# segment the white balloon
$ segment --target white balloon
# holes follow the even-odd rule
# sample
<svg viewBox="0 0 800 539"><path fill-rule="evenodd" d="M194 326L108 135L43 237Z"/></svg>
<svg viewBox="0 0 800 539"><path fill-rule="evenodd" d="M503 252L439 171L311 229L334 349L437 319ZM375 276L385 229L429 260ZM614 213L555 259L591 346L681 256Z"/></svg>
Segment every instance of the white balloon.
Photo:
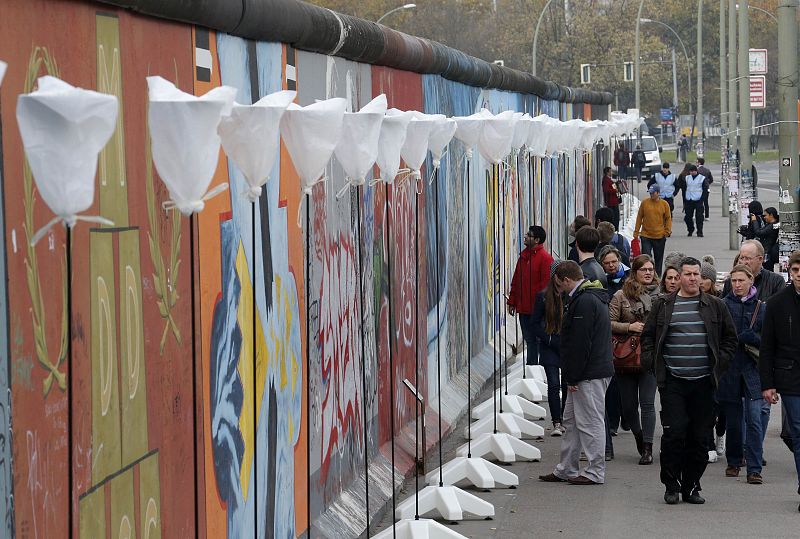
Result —
<svg viewBox="0 0 800 539"><path fill-rule="evenodd" d="M455 134L457 127L456 121L451 118L442 117L434 120L434 125L431 131L429 141L429 147L433 160L432 159L434 168L439 167L442 156L445 149L449 144Z"/></svg>
<svg viewBox="0 0 800 539"><path fill-rule="evenodd" d="M409 167L413 176L420 177L420 170L425 160L429 146L430 136L436 120L436 118L416 111L411 111L412 116L407 128L407 134L400 152L401 156L407 167Z"/></svg>
<svg viewBox="0 0 800 539"><path fill-rule="evenodd" d="M158 76L147 77L149 92L149 103L148 120L154 164L172 199L164 207L175 206L186 216L203 210L205 201L225 189L227 184L220 185L210 192L207 191L217 166L221 141L217 131L222 116L231 112L237 89L226 86L220 86L199 97L181 91L170 82Z"/></svg>
<svg viewBox="0 0 800 539"><path fill-rule="evenodd" d="M407 134L407 127L412 118L412 114L390 108L382 122L378 146L377 164L381 172L382 181L389 183L393 182L399 171L401 158L401 149L404 145Z"/></svg>
<svg viewBox="0 0 800 539"><path fill-rule="evenodd" d="M518 150L524 146L527 140L531 125L530 123L531 117L527 112L523 114L519 114L512 139L511 147Z"/></svg>
<svg viewBox="0 0 800 539"><path fill-rule="evenodd" d="M7 64L5 62L1 61L0 62L0 86L2 86L3 79L7 68Z"/></svg>
<svg viewBox="0 0 800 539"><path fill-rule="evenodd" d="M335 149L335 155L345 172L348 181L345 189L351 185L363 185L378 156L378 152L381 128L387 107L387 100L385 94L381 94L365 105L359 112L345 112L343 119L342 135Z"/></svg>
<svg viewBox="0 0 800 539"><path fill-rule="evenodd" d="M313 186L321 180L335 148L341 138L343 118L347 104L344 98L333 98L302 107L293 103L287 109L281 121L281 131L289 153L300 178L303 191L308 193Z"/></svg>
<svg viewBox="0 0 800 539"><path fill-rule="evenodd" d="M497 115L493 115L488 110L484 109L479 113L485 121L478 143L478 149L483 158L493 164L499 164L511 152L511 144L517 119L513 111L506 111L502 112Z"/></svg>
<svg viewBox="0 0 800 539"><path fill-rule="evenodd" d="M16 116L25 152L40 195L46 204L57 217L36 235L36 239L58 220L62 220L69 226L73 226L80 213L88 209L94 202L95 182L98 154L106 144L115 130L118 113L118 102L115 96L77 88L53 76L44 76L38 79L38 89L32 93L19 95L17 102ZM109 223L103 219L91 218L89 220Z"/></svg>
<svg viewBox="0 0 800 539"><path fill-rule="evenodd" d="M480 115L475 114L465 117L455 117L457 126L454 137L462 142L466 149L467 158L471 158L473 150L477 145L480 138L484 123L484 119Z"/></svg>
<svg viewBox="0 0 800 539"><path fill-rule="evenodd" d="M296 91L279 91L263 97L251 106L234 103L230 116L223 117L219 124L218 131L225 152L242 172L248 185L248 190L244 193L251 202L255 202L261 195L261 187L266 183L277 156L280 142L279 124L284 112L296 95Z"/></svg>
<svg viewBox="0 0 800 539"><path fill-rule="evenodd" d="M528 137L526 141L526 146L530 154L539 157L546 157L548 140L552 131L555 127L548 120L548 116L544 114L535 117L530 120L531 125L529 131Z"/></svg>

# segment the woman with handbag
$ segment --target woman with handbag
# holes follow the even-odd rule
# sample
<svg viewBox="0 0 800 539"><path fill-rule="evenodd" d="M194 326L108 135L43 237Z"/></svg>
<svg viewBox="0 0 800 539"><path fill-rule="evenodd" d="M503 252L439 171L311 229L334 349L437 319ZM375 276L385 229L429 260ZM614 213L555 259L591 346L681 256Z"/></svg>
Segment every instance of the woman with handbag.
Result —
<svg viewBox="0 0 800 539"><path fill-rule="evenodd" d="M630 274L622 289L615 293L610 302L610 313L615 371L615 375L621 396L623 416L630 426L635 438L637 449L641 456L639 465L648 465L653 463L652 450L656 419L655 408L656 379L653 375L642 370L640 363L640 348L639 339L654 299L659 292L654 261L649 255L640 255L633 260Z"/></svg>
<svg viewBox="0 0 800 539"><path fill-rule="evenodd" d="M746 459L747 475L747 484L762 484L763 443L769 419L770 409L762 397L760 377L758 367L758 351L761 341L760 336L766 304L758 299L753 273L747 265L739 264L730 271L731 291L724 299L736 327L739 344L735 355L728 368L720 379L717 391L717 398L726 416L726 459L728 465L725 472L726 477L738 477L740 469ZM747 433L742 431L743 415Z"/></svg>

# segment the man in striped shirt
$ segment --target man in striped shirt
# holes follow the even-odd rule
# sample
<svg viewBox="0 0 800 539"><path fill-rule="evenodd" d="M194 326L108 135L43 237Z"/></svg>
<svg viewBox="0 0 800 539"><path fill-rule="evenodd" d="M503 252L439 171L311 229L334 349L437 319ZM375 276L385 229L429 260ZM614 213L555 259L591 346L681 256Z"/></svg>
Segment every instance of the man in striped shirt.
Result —
<svg viewBox="0 0 800 539"><path fill-rule="evenodd" d="M681 262L680 286L677 292L657 299L646 321L641 340L641 367L655 375L659 389L662 408L661 417L664 432L661 443L661 480L666 488L664 499L669 504L677 504L681 497L686 503L701 504L706 501L700 495L700 480L706 468L708 457L706 439L713 426L713 395L719 379L735 352L738 344L736 332L731 316L723 301L700 291L700 261L687 256Z"/></svg>

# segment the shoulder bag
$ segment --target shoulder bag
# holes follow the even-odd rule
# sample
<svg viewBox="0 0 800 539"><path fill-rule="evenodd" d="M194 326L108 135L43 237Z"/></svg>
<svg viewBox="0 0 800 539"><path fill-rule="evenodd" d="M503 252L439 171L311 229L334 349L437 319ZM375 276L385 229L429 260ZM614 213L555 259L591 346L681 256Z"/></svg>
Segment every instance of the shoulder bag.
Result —
<svg viewBox="0 0 800 539"><path fill-rule="evenodd" d="M641 365L640 358L641 350L640 335L636 334L612 334L612 350L614 367L616 372L620 374L637 374L641 372ZM630 308L627 297L624 302Z"/></svg>
<svg viewBox="0 0 800 539"><path fill-rule="evenodd" d="M745 351L758 365L760 357L760 352L759 347L754 345L745 343L744 346ZM749 328L752 329L756 320L760 306L763 302L761 300L757 300L757 303L750 321Z"/></svg>

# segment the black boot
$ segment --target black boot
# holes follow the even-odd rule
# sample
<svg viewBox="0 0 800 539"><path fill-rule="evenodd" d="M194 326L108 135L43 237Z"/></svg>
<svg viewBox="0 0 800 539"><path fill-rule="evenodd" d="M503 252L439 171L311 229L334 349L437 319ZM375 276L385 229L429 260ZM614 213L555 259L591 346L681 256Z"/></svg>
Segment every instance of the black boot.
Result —
<svg viewBox="0 0 800 539"><path fill-rule="evenodd" d="M640 456L644 454L644 448L643 435L641 431L638 433L634 433L634 436L638 453L640 454Z"/></svg>
<svg viewBox="0 0 800 539"><path fill-rule="evenodd" d="M653 463L652 447L653 443L643 443L643 452L638 465L649 465Z"/></svg>

